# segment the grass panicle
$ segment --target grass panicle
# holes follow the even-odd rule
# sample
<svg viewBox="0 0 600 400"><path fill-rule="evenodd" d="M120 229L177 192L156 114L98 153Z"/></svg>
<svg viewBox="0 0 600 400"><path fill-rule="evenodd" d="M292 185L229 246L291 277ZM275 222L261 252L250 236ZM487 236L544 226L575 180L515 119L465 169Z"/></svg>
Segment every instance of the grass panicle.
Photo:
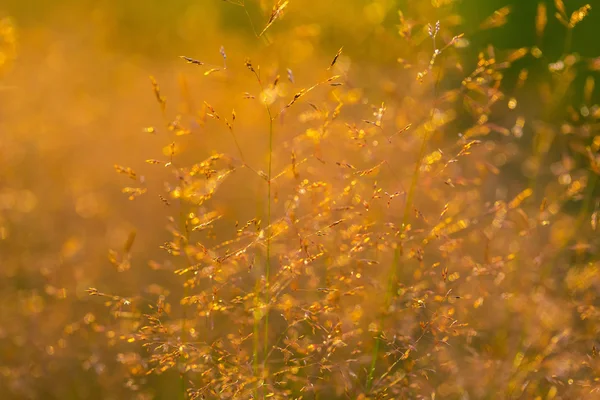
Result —
<svg viewBox="0 0 600 400"><path fill-rule="evenodd" d="M600 63L588 35L597 15L594 7L555 0L534 5L529 35L520 35L524 5L504 3L484 17L458 1L404 2L401 11L387 1L313 2L228 0L201 5L147 5L143 13L130 5L103 6L80 15L86 34L72 35L61 13L59 28L30 29L39 22L0 17L0 96L6 97L0 117L0 157L6 166L0 173L0 287L5 301L0 306L0 385L6 398L258 399L595 398L599 390L599 256L600 95L596 84ZM139 57L146 47L153 57Z"/></svg>

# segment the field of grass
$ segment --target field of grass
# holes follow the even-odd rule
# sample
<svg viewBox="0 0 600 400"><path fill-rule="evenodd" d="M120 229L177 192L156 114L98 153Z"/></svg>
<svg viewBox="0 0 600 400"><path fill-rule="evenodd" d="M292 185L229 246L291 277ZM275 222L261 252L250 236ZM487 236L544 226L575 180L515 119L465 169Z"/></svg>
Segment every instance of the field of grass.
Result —
<svg viewBox="0 0 600 400"><path fill-rule="evenodd" d="M331 0L174 0L170 2L61 0L57 2L4 0L0 5L0 387L1 399L374 399L600 399L600 220L600 43L600 6L583 1Z"/></svg>

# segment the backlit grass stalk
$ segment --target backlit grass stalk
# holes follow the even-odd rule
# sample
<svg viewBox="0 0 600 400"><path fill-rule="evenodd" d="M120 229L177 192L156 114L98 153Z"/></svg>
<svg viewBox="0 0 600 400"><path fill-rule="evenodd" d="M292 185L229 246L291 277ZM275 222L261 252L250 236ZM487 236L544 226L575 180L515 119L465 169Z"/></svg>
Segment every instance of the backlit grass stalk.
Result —
<svg viewBox="0 0 600 400"><path fill-rule="evenodd" d="M269 318L269 309L268 305L269 301L269 288L271 264L270 260L271 256L271 238L270 233L267 233L266 240L266 253L265 276L265 294L264 303L266 307L264 331L264 344L263 355L264 363L266 363L268 351L268 340ZM269 145L268 166L268 170L267 174L268 178L268 188L267 219L267 226L269 230L271 227L272 201L272 187L271 183L272 175L273 138L274 134L273 123L273 119L270 108L267 104L266 107L269 117ZM267 366L263 365L263 369Z"/></svg>
<svg viewBox="0 0 600 400"><path fill-rule="evenodd" d="M257 295L255 299L254 326L253 328L254 342L253 356L254 360L254 369L255 375L259 378L256 385L259 385L262 379L262 375L259 375L259 349L260 343L259 332L260 319L264 315L263 361L263 372L265 371L268 352L269 312L269 287L271 264L271 237L268 231L271 227L272 201L272 190L271 186L272 172L273 146L274 129L273 122L273 114L266 98L264 98L264 105L268 115L269 123L268 156L267 181L268 185L267 194L267 207L266 240L266 256L264 274L265 284L262 301L261 305L259 299L260 283L257 283ZM259 74L254 68L249 60L246 60L246 66L255 76L263 94L265 90ZM264 310L264 312L258 312L256 308L259 304ZM263 390L263 399L267 395ZM255 395L258 394L256 390Z"/></svg>
<svg viewBox="0 0 600 400"><path fill-rule="evenodd" d="M598 182L598 175L593 169L589 171L588 176L587 194L586 194L576 222L576 231L579 231L582 227L584 223L587 216L590 215L592 204L593 204L594 196Z"/></svg>
<svg viewBox="0 0 600 400"><path fill-rule="evenodd" d="M180 349L182 349L180 357L180 361L182 364L181 377L180 375L181 385L181 398L185 400L187 396L186 395L187 388L185 376L185 344L187 340L187 329L186 325L187 319L187 311L188 307L185 303L182 307L181 332L181 342ZM186 247L189 245L190 239L190 233L188 225L187 215L185 211L185 206L182 198L180 198L179 207L180 229L183 229L185 243L182 247L183 249L183 253L188 271L191 267L191 263L186 251ZM189 294L189 285L184 280L184 299L188 298ZM184 192L184 182L182 179L182 192ZM173 161L173 155L171 155L171 165Z"/></svg>
<svg viewBox="0 0 600 400"><path fill-rule="evenodd" d="M190 238L190 233L188 228L187 217L184 207L184 199L180 197L179 202L179 207L180 229L183 229L185 242L183 247L184 251L184 255L188 269L192 266L184 248L189 244ZM150 77L151 82L155 96L160 106L162 114L162 118L167 126L170 124L166 116L166 100L162 95L159 87L154 77ZM185 376L185 355L183 350L179 356L180 368L180 397L185 400L187 388ZM180 348L185 350L185 343L187 340L187 330L186 326L187 316L187 308L184 304L182 308L181 327L181 341ZM169 166L174 167L173 159L175 154L175 142L172 142ZM184 281L184 299L189 296L189 286ZM182 179L182 185L185 183ZM182 186L182 192L184 191Z"/></svg>
<svg viewBox="0 0 600 400"><path fill-rule="evenodd" d="M181 226L185 233L185 246L187 246L189 242L189 232L187 222L187 217L184 211L183 201L180 201L180 214ZM184 347L187 340L187 330L186 326L187 314L187 306L183 305L181 325L181 347ZM181 378L181 398L185 400L186 398L186 394L185 365L185 356L182 350L182 354L180 356L180 362L182 363ZM184 283L184 300L189 296L189 285ZM190 267L190 263L184 249L184 255L187 261L188 267Z"/></svg>
<svg viewBox="0 0 600 400"><path fill-rule="evenodd" d="M396 279L401 257L403 252L403 241L404 232L408 223L410 214L420 174L420 169L428 147L428 142L431 134L425 125L425 130L412 177L411 184L407 196L402 220L400 236L395 248L393 261L387 282L387 286L384 304L384 311L380 315L378 331L373 351L372 358L367 378L366 387L367 392L371 390L377 362L381 345L381 337L383 329L384 317L390 307L394 292L394 283ZM433 41L433 55L429 64L429 72L431 75L436 58L440 53L436 44L436 36L439 31L440 25L438 20L435 27L429 26L429 34ZM433 80L433 103L430 118L433 132L433 122L437 93L437 83Z"/></svg>
<svg viewBox="0 0 600 400"><path fill-rule="evenodd" d="M371 389L377 361L379 356L379 352L381 344L381 333L383 329L384 316L390 306L394 292L394 282L396 281L397 271L400 265L400 259L402 255L402 240L404 235L402 232L394 251L394 259L388 279L384 305L385 309L384 313L380 316L379 327L379 331L376 338L372 359L368 374L366 387L368 391ZM407 197L401 228L403 232L408 223L409 215L418 183L420 167L425 156L428 142L430 136L427 131L423 138L420 150L413 174L410 188Z"/></svg>

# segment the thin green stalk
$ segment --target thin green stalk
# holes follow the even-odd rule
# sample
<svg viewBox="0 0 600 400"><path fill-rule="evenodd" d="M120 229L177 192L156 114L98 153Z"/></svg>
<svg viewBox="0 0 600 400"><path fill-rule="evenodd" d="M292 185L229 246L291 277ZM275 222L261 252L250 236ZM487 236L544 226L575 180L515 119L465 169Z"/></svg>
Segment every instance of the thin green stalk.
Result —
<svg viewBox="0 0 600 400"><path fill-rule="evenodd" d="M170 122L168 120L166 114L166 101L164 97L162 97L159 87L156 81L153 77L150 77L154 93L161 107L162 118L166 126L168 126ZM184 204L181 198L179 200L179 207L180 229L184 229L185 245L189 244L190 234L187 223L187 218L184 211ZM180 382L181 398L185 400L187 387L185 377L184 364L185 366L185 358L182 353L179 358L179 362L182 369L180 372ZM187 308L184 304L182 307L181 330L181 343L184 344L187 340L186 319L187 321ZM170 164L172 168L176 168L173 160L175 152L172 150L170 157ZM184 298L189 296L189 287L184 283ZM191 266L189 258L185 254L187 267ZM172 146L174 146L176 142L172 142Z"/></svg>
<svg viewBox="0 0 600 400"><path fill-rule="evenodd" d="M260 384L259 363L259 348L260 344L259 329L260 320L259 305L260 307L259 300L260 281L256 282L255 290L253 314L253 372L257 380L256 384L254 387L254 399L258 399L258 385ZM251 60L246 60L246 66L255 76L262 90L262 84L259 76L254 69L250 61Z"/></svg>
<svg viewBox="0 0 600 400"><path fill-rule="evenodd" d="M266 241L266 253L265 276L265 287L264 296L265 315L264 334L263 357L263 371L265 370L268 353L269 323L269 306L268 308L269 299L270 272L271 266L271 245L270 232L267 232ZM267 225L268 229L271 229L272 199L272 187L271 183L272 173L273 139L274 134L273 123L273 118L271 112L270 107L266 106L269 117L269 149L268 170L267 174L268 178L268 186ZM263 399L265 394L263 393Z"/></svg>
<svg viewBox="0 0 600 400"><path fill-rule="evenodd" d="M181 228L184 229L185 245L189 244L189 232L187 222L187 218L184 211L183 201L180 198L180 220ZM187 331L186 327L187 313L187 309L186 305L183 305L183 313L181 321L181 342L183 346L187 340ZM186 392L187 388L184 369L185 358L183 354L180 357L180 361L182 369L181 374L181 398L184 400L186 399ZM189 295L189 286L184 284L184 298L187 298ZM191 265L188 257L185 254L186 262L189 268L190 264Z"/></svg>
<svg viewBox="0 0 600 400"><path fill-rule="evenodd" d="M385 300L385 309L388 309L391 302L393 290L393 284L396 279L396 271L399 264L400 256L400 243L398 243L394 253L394 259L388 282ZM367 392L371 389L378 356L381 345L381 335L383 323L383 315L381 315L379 322L380 326L377 338L376 339L374 348L366 386Z"/></svg>
<svg viewBox="0 0 600 400"><path fill-rule="evenodd" d="M271 186L272 172L273 146L274 128L273 124L274 120L270 106L265 101L264 105L268 114L269 120L269 149L267 179L268 186L267 193L267 212L266 245L265 276L265 287L263 295L263 302L264 312L259 312L255 309L259 304L258 291L261 289L258 282L257 287L255 301L254 326L253 330L254 338L254 347L253 351L254 359L254 372L259 378L258 383L262 378L259 374L259 364L258 360L260 343L259 330L260 318L264 315L265 319L264 328L263 351L263 375L265 370L268 353L269 312L269 291L271 260L271 241L270 234L272 214L272 190ZM246 60L246 66L255 76L263 93L264 89L259 73L254 69L250 61ZM258 391L256 387L255 392L255 398L258 398ZM266 393L263 389L263 399L266 399Z"/></svg>
<svg viewBox="0 0 600 400"><path fill-rule="evenodd" d="M254 398L258 400L258 385L260 381L259 368L259 346L260 342L259 331L260 315L258 307L260 306L258 296L255 296L254 301L254 309L253 316L254 314L253 335L253 367L254 373L257 379L257 384L254 389ZM259 284L257 281L256 290L257 294L259 289Z"/></svg>
<svg viewBox="0 0 600 400"><path fill-rule="evenodd" d="M564 54L566 55L570 52L572 43L572 34L573 30L570 26L567 30L564 49Z"/></svg>
<svg viewBox="0 0 600 400"><path fill-rule="evenodd" d="M401 230L401 234L394 252L394 259L388 279L384 305L384 312L380 315L379 324L379 329L373 350L372 359L367 378L366 387L367 393L371 389L381 345L381 336L383 329L384 317L391 304L393 296L395 283L402 253L402 243L403 233L408 223L409 217L413 202L419 177L420 168L427 149L430 133L425 130L412 178L406 201L404 213L402 220ZM439 20L434 27L430 25L430 33L433 43L433 55L429 64L429 72L432 73L434 63L440 52L437 47L436 42L436 36L439 30ZM441 75L438 75L438 79L433 84L433 103L430 115L430 120L433 121L434 112L437 98L437 87Z"/></svg>
<svg viewBox="0 0 600 400"><path fill-rule="evenodd" d="M426 132L422 142L418 158L415 167L410 188L408 193L401 228L403 232L407 224L419 177L420 166L425 156L429 136ZM402 251L402 235L398 242L394 252L394 259L388 280L385 301L385 310L389 309L393 295L394 282L396 281L397 271L400 264L400 259ZM376 364L381 344L381 332L383 328L383 313L380 317L378 334L373 351L373 354L366 385L367 391L371 389L375 371Z"/></svg>
<svg viewBox="0 0 600 400"><path fill-rule="evenodd" d="M594 198L594 193L599 179L598 178L599 176L593 170L589 170L589 183L587 188L588 192L583 202L576 224L576 231L579 231L583 225L585 219L588 214L591 210L592 202Z"/></svg>

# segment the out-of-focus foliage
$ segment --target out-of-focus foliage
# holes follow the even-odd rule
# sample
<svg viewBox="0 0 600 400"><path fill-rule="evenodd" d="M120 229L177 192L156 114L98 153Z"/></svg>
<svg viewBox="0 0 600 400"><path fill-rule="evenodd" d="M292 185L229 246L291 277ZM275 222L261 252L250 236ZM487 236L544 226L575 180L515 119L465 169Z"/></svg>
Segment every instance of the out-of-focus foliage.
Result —
<svg viewBox="0 0 600 400"><path fill-rule="evenodd" d="M214 0L161 2L64 0L58 2L5 0L0 6L0 322L0 388L7 399L292 398L301 399L496 398L597 398L599 389L598 332L600 328L598 235L600 151L598 7L581 1L391 1Z"/></svg>

